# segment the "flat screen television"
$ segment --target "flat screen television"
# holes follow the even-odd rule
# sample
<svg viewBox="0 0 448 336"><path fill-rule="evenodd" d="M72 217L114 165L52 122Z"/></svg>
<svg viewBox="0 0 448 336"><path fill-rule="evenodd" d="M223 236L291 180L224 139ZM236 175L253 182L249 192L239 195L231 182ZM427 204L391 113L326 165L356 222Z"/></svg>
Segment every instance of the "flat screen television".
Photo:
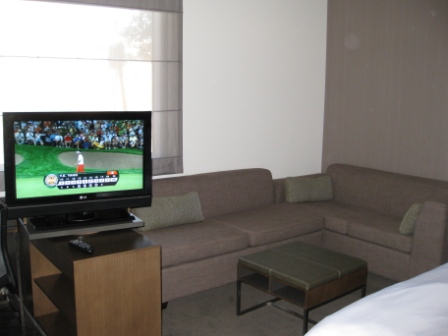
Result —
<svg viewBox="0 0 448 336"><path fill-rule="evenodd" d="M152 188L151 141L151 112L3 112L3 122L5 177L5 196L8 218L30 218L36 229L45 229L52 226L54 221L62 225L89 225L128 221L132 221L133 217L128 211L129 208L151 206Z"/></svg>

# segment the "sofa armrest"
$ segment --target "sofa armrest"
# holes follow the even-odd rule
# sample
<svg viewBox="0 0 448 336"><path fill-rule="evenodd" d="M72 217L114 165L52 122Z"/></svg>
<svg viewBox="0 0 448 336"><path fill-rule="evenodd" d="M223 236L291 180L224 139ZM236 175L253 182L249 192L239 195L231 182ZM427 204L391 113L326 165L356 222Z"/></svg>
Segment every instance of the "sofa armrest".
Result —
<svg viewBox="0 0 448 336"><path fill-rule="evenodd" d="M420 274L433 268L447 261L446 259L447 247L447 236L448 232L447 227L447 205L439 202L428 202L424 203L416 222L413 240L409 273L410 277Z"/></svg>

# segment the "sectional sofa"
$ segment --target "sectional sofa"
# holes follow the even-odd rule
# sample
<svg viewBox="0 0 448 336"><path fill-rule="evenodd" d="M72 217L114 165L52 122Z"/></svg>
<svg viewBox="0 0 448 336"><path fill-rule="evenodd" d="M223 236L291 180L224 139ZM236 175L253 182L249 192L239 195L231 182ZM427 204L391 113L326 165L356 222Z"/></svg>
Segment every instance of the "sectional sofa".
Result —
<svg viewBox="0 0 448 336"><path fill-rule="evenodd" d="M448 182L433 180L342 164L333 164L322 174L273 180L269 170L256 168L157 179L153 181L153 207L133 209L134 213L145 221L145 227L136 230L162 246L162 299L165 302L236 281L236 265L240 256L294 241L303 241L365 259L368 263L369 271L394 280L401 281L431 269L448 260L447 235Z"/></svg>

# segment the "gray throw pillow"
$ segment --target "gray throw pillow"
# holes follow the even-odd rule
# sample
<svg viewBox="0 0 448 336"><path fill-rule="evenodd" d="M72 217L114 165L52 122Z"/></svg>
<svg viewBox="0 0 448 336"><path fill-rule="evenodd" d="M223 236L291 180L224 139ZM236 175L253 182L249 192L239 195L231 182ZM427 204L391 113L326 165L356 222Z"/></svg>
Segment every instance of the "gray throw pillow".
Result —
<svg viewBox="0 0 448 336"><path fill-rule="evenodd" d="M423 204L419 203L412 204L404 216L402 220L399 229L400 234L409 235L414 233L415 225L416 221L421 209Z"/></svg>
<svg viewBox="0 0 448 336"><path fill-rule="evenodd" d="M191 192L184 195L163 197L153 197L151 207L138 208L133 209L133 213L138 217L144 221L144 226L138 229L142 231L147 231L171 226L203 221L204 219L200 199L197 192Z"/></svg>
<svg viewBox="0 0 448 336"><path fill-rule="evenodd" d="M331 178L328 176L324 176L320 177L289 177L285 179L285 193L286 201L292 203L300 202L317 201L331 200L333 198Z"/></svg>

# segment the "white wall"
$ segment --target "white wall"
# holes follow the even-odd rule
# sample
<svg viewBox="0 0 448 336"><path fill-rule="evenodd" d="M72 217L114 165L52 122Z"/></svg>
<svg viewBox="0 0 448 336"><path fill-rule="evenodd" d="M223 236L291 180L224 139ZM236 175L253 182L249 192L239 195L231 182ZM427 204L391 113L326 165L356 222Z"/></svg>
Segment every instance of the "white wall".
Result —
<svg viewBox="0 0 448 336"><path fill-rule="evenodd" d="M327 13L327 0L184 0L184 94L183 98L184 114L184 174L189 175L198 173L234 169L260 167L270 169L275 178L318 172L321 168L323 128Z"/></svg>

